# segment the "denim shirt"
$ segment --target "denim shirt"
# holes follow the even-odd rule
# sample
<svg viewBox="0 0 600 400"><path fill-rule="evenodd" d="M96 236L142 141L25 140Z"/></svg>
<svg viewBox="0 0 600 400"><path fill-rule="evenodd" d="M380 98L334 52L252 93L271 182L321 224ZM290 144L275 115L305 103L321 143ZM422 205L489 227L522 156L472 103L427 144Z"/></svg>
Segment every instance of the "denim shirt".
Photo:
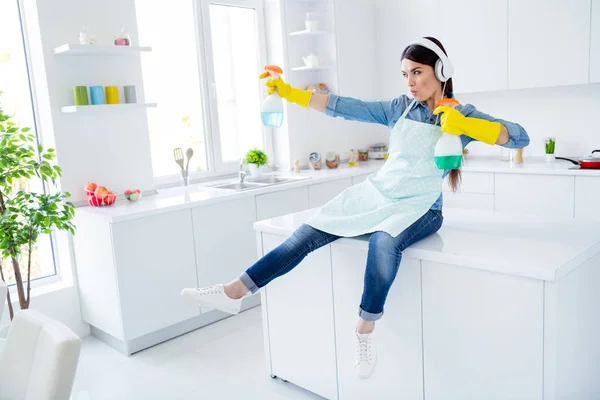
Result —
<svg viewBox="0 0 600 400"><path fill-rule="evenodd" d="M329 95L329 99L326 107L325 114L334 117L341 117L347 120L383 124L391 130L413 99L407 96L403 95L390 101L362 101L354 98ZM508 148L524 148L529 144L530 140L526 131L518 124L493 117L479 111L471 104L456 106L457 110L467 117L477 118L495 122L499 122L507 128L510 140L502 146ZM406 119L431 124L440 125L438 116L432 114L424 102L417 102L408 113ZM437 210L442 210L442 193L430 209ZM460 135L463 149L474 139L466 135ZM443 178L451 171L446 169L443 173Z"/></svg>

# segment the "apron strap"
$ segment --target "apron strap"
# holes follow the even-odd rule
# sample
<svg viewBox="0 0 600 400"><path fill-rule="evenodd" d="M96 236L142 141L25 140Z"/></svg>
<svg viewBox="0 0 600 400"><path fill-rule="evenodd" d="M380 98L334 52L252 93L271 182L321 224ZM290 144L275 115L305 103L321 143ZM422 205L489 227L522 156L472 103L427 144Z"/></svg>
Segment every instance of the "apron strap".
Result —
<svg viewBox="0 0 600 400"><path fill-rule="evenodd" d="M416 103L416 99L413 99L413 100L405 110L401 116L400 119L404 119L411 110L415 103Z"/></svg>

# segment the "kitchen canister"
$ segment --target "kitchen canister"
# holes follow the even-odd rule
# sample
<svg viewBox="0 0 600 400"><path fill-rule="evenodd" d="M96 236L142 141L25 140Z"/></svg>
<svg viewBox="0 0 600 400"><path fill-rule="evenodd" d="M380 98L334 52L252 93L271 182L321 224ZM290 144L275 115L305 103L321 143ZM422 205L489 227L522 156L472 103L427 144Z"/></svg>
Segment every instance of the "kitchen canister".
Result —
<svg viewBox="0 0 600 400"><path fill-rule="evenodd" d="M129 86L124 86L124 91L125 103L137 103L137 99L136 88L134 85L127 85Z"/></svg>
<svg viewBox="0 0 600 400"><path fill-rule="evenodd" d="M104 87L102 86L91 86L90 89L91 104L93 105L97 105L106 104Z"/></svg>
<svg viewBox="0 0 600 400"><path fill-rule="evenodd" d="M76 86L73 88L74 102L76 106L88 105L89 103L88 98L87 87L85 86Z"/></svg>
<svg viewBox="0 0 600 400"><path fill-rule="evenodd" d="M114 86L105 86L105 92L106 104L119 104L119 102L118 87Z"/></svg>

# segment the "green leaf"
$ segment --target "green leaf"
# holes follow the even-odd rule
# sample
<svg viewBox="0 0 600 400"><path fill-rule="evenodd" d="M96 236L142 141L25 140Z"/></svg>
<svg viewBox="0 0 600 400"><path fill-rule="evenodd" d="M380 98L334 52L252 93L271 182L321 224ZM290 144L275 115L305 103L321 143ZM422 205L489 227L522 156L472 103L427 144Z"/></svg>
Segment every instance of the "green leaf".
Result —
<svg viewBox="0 0 600 400"><path fill-rule="evenodd" d="M21 131L22 132L28 132L32 129L28 127L24 127L26 128L22 128Z"/></svg>

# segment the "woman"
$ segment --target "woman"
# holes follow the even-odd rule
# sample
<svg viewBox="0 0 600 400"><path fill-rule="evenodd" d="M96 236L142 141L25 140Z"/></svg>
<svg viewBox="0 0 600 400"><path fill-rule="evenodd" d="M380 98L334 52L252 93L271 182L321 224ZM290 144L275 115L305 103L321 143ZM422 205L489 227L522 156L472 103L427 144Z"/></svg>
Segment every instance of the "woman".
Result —
<svg viewBox="0 0 600 400"><path fill-rule="evenodd" d="M361 379L369 378L374 371L377 358L372 335L376 321L382 317L386 297L398 271L403 250L412 244L438 231L442 224L442 178L449 174L450 186L456 191L460 178L460 170L440 171L434 161L434 147L442 132L459 135L464 148L472 139L515 149L528 146L529 138L524 129L517 124L493 118L476 110L472 105L458 106L454 108L435 107L437 100L453 97L452 66L439 40L428 37L410 43L402 53L402 73L413 97L403 95L389 102L375 101L369 102L333 95L315 94L291 87L280 78L266 82L270 94L275 90L289 102L343 119L383 124L391 129L388 160L379 171L360 184L349 188L325 205L289 238L250 267L237 279L228 284L196 289L183 289L182 298L204 307L216 308L231 313L239 312L243 297L250 293L254 293L274 279L290 271L310 252L339 238L370 234L363 293L356 330L356 372Z"/></svg>

